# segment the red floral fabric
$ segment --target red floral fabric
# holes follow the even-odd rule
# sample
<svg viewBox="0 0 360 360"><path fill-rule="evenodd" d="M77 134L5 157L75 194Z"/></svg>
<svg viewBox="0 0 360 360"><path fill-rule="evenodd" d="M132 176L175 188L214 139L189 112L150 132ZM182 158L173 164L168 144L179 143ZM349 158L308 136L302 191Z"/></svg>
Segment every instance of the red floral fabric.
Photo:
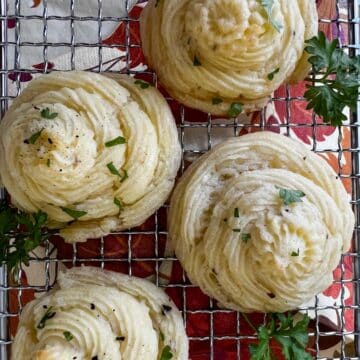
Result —
<svg viewBox="0 0 360 360"><path fill-rule="evenodd" d="M239 356L245 360L249 359L248 344L255 341L245 338L255 334L240 314L230 311L219 311L215 301L213 302L196 287L189 287L184 290L184 285L189 283L177 259L155 261L151 258L163 258L166 253L166 207L163 207L140 227L132 230L131 234L111 235L105 237L102 248L99 239L89 240L85 243L76 245L77 259L73 264L73 246L64 243L60 237L53 237L52 242L57 249L57 257L64 260L66 266L81 265L100 266L102 260L105 269L127 273L156 280L163 286L170 285L165 290L181 310L185 312L187 333L192 339L190 343L190 359L195 360L209 359L212 350L215 360L236 360ZM305 87L303 83L288 89L282 87L276 91L275 98L291 98L291 101L273 101L265 111L265 129L282 133L287 133L315 150L331 149L335 151L341 146L346 149L350 147L350 132L348 127L343 127L341 133L335 128L322 124L320 118L313 119L312 112L307 111L305 101L294 99L303 96ZM353 282L347 282L344 288L340 283L341 279L351 280L353 276L353 268L352 257L344 255L343 265L338 267L334 273L334 284L322 294L332 303L338 302L342 305L354 305ZM139 5L132 9L130 16L135 21L129 21L130 39L131 46L128 56L130 70L140 66L146 67L141 47L138 19L143 7ZM354 327L354 312L350 309L345 309L343 314L340 310L337 314L339 321L335 322L324 314L319 315L319 327L321 331L341 330L343 321L345 330L351 331ZM194 109L184 108L174 100L168 101L179 124L185 113L186 122L208 122L207 115ZM325 152L321 154L339 174L349 175L351 171L351 152L343 152L340 162L335 153ZM328 19L335 19L342 15L337 14L336 2L327 0L317 1L320 17ZM346 29L344 25L338 26L334 23L320 25L329 38L339 37L346 44ZM126 44L127 23L121 23L115 32L103 44ZM339 342L340 337L320 337L320 349L325 349ZM10 296L10 305L12 312L17 312L19 305L19 291L11 291ZM259 124L261 117L260 112L249 115L249 125ZM262 323L265 315L253 313L250 317L255 325ZM22 291L22 300L23 304L32 299L35 293L31 291ZM11 333L14 334L17 326L17 317L11 319ZM309 341L309 351L315 355L314 336ZM275 342L271 347L280 359L282 353ZM149 81L154 80L151 74L140 74L136 76ZM21 82L31 80L31 74L22 74ZM241 133L260 130L251 126L243 129ZM351 193L351 184L348 179L343 181L347 189ZM33 68L43 70L43 64L36 64ZM51 62L47 68L56 68L56 63ZM315 329L315 321L311 321L311 330ZM216 336L213 342L208 339L210 335ZM21 280L26 283L26 273ZM159 86L160 91L166 95L165 91ZM126 73L128 68L121 70ZM343 296L344 304L340 303ZM241 325L238 329L238 319ZM157 268L159 276L156 278Z"/></svg>

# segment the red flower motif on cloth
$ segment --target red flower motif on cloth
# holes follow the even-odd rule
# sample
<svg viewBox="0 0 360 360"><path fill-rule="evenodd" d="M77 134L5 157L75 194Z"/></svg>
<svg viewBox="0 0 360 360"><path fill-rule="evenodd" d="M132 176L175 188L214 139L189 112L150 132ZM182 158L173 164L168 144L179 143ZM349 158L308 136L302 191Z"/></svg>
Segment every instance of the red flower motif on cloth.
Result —
<svg viewBox="0 0 360 360"><path fill-rule="evenodd" d="M33 0L33 5L30 7L33 8L37 7L41 4L42 0Z"/></svg>

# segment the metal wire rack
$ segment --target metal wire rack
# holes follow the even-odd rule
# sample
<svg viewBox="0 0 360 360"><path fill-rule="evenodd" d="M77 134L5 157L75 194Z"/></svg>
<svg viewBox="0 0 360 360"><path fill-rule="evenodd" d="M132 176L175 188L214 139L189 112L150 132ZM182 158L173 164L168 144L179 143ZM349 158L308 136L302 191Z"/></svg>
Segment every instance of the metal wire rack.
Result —
<svg viewBox="0 0 360 360"><path fill-rule="evenodd" d="M215 351L218 343L231 340L234 344L234 359L242 359L242 341L256 337L242 332L243 320L240 315L227 310L218 309L210 298L206 307L196 308L189 308L187 300L197 289L188 282L183 271L180 279L174 283L168 284L162 281L159 269L161 264L165 262L177 263L176 257L164 255L163 249L167 233L163 218L167 204L154 215L148 225L119 234L126 245L126 251L120 256L108 257L106 251L110 238L103 238L94 243L91 256L86 255L78 245L72 245L67 253L54 255L52 243L48 242L45 248L45 255L41 258L34 257L30 262L39 263L43 266L43 279L37 285L10 282L6 269L2 268L0 274L0 359L7 359L10 352L11 339L9 325L13 319L18 318L26 301L26 294L33 291L46 292L53 286L55 279L50 276L51 267L57 268L60 263L70 266L84 264L91 265L120 267L131 275L137 275L136 267L138 263L146 264L152 269L154 282L158 285L179 293L182 301L178 305L183 314L185 324L190 316L205 316L209 318L209 326L205 333L190 336L191 342L203 342L206 346L209 360L225 359ZM130 30L132 24L138 22L138 18L129 15L129 0L126 0L127 15L123 18L103 16L103 4L108 0L98 0L97 16L76 16L76 0L67 0L69 7L69 16L48 15L48 0L42 0L43 12L40 16L22 16L21 8L26 0L1 0L1 66L0 70L1 82L1 115L5 112L14 96L9 93L9 82L15 82L17 94L21 91L21 75L50 71L48 51L55 47L67 47L70 55L70 65L67 71L76 69L75 55L78 48L98 48L98 65L93 71L114 71L103 59L103 49L116 47L126 51L124 73L139 74L136 70L130 68L131 49L140 47L139 43L131 41ZM325 308L317 305L313 308L316 316L314 330L310 335L315 341L316 359L333 359L320 356L320 343L323 338L334 336L341 341L340 359L360 359L360 232L360 173L359 122L356 112L350 115L350 123L339 129L336 149L319 149L315 135L321 126L314 117L312 124L293 122L291 103L300 98L291 96L291 88L287 88L283 96L278 96L272 100L285 104L287 114L285 123L270 125L265 123L265 110L262 111L258 124L243 124L236 120L228 121L216 121L209 115L204 114L198 121L189 121L187 110L180 106L176 115L179 126L180 137L184 156L182 171L185 167L185 159L196 156L209 150L216 139L216 132L220 129L230 129L232 136L237 136L241 130L255 128L262 130L274 127L291 136L291 130L298 128L307 128L311 130L313 151L324 154L335 154L339 165L339 176L352 183L352 205L356 214L356 222L353 250L343 255L341 278L335 282L341 286L341 306L326 307L340 310L342 327L336 331L324 330L320 328L319 311ZM336 18L321 18L321 23L336 27L338 33L343 26L348 33L348 41L340 44L352 54L360 53L360 3L356 0L325 0L335 3L337 14ZM124 22L126 35L125 42L106 44L102 41L102 29L104 21L111 22ZM42 41L36 42L26 42L21 39L20 20L35 20L43 22ZM98 39L96 43L79 43L75 41L75 22L91 22L97 29ZM51 20L62 21L71 28L69 42L61 43L48 42L48 33ZM26 47L42 49L44 66L40 69L21 67L22 50ZM217 314L235 314L234 331L232 335L218 335L215 326ZM145 241L152 244L152 255L143 255L134 250L134 242ZM355 319L354 331L346 331L344 325L344 312L346 308L353 311ZM353 283L354 291L354 298L352 305L344 305L345 283ZM345 258L350 258L353 266L353 278L345 279L343 270ZM351 172L343 172L342 159L346 153L351 154L352 163ZM346 346L347 336L355 336L355 352L349 353ZM15 41L8 41L8 25L10 21L15 23ZM342 140L345 127L351 132L351 144L345 147ZM187 136L199 137L203 140L189 146ZM345 5L348 10L348 18L340 17L340 7ZM14 51L14 64L8 61L10 51ZM156 74L146 71L156 84ZM8 12L10 2L14 7L14 12ZM10 74L14 74L12 80L8 79Z"/></svg>

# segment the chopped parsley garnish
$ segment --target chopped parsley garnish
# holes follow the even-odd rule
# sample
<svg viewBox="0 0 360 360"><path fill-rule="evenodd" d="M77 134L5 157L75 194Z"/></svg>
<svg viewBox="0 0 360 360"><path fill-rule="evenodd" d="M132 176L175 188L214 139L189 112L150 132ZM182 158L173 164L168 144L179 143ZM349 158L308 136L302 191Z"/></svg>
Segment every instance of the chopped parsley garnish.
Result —
<svg viewBox="0 0 360 360"><path fill-rule="evenodd" d="M135 84L140 86L141 89L146 89L150 87L151 85L151 84L145 81L141 80L137 80L136 79Z"/></svg>
<svg viewBox="0 0 360 360"><path fill-rule="evenodd" d="M201 66L202 65L198 58L197 58L195 54L193 62L194 67L195 66Z"/></svg>
<svg viewBox="0 0 360 360"><path fill-rule="evenodd" d="M163 342L165 338L163 333L160 331L159 335L162 342Z"/></svg>
<svg viewBox="0 0 360 360"><path fill-rule="evenodd" d="M292 257L298 257L300 254L300 249L298 249L296 253L294 250L291 254Z"/></svg>
<svg viewBox="0 0 360 360"><path fill-rule="evenodd" d="M293 203L300 202L304 201L301 198L305 196L306 196L305 193L299 190L294 190L277 187L275 188L279 189L279 195L282 200L283 200L283 204L287 206L288 205L292 204Z"/></svg>
<svg viewBox="0 0 360 360"><path fill-rule="evenodd" d="M116 206L118 206L120 212L124 209L124 205L123 202L119 199L115 197L114 196L114 200L113 201Z"/></svg>
<svg viewBox="0 0 360 360"><path fill-rule="evenodd" d="M42 131L43 133L44 128L41 129L41 130L31 135L30 138L24 141L25 143L34 144L35 144L35 143L41 135Z"/></svg>
<svg viewBox="0 0 360 360"><path fill-rule="evenodd" d="M243 108L243 104L237 102L233 102L235 103L232 103L229 110L228 111L228 116L231 117L236 117L242 112Z"/></svg>
<svg viewBox="0 0 360 360"><path fill-rule="evenodd" d="M64 331L63 334L66 340L67 341L69 342L70 341L74 338L72 334L70 334L72 333L68 331Z"/></svg>
<svg viewBox="0 0 360 360"><path fill-rule="evenodd" d="M41 111L41 117L47 119L53 119L57 117L58 115L58 113L51 113L49 108L48 107L46 108Z"/></svg>
<svg viewBox="0 0 360 360"><path fill-rule="evenodd" d="M51 162L50 159L47 159L47 164L46 162L48 168L49 167L50 167Z"/></svg>
<svg viewBox="0 0 360 360"><path fill-rule="evenodd" d="M171 349L169 345L167 345L163 348L160 358L160 360L169 360L173 358L173 353L172 355Z"/></svg>
<svg viewBox="0 0 360 360"><path fill-rule="evenodd" d="M274 0L258 0L258 1L264 9L268 18L268 20L271 24L276 30L276 31L280 32L281 28L282 30L282 25L276 21L272 18L272 11L274 4Z"/></svg>
<svg viewBox="0 0 360 360"><path fill-rule="evenodd" d="M123 173L122 177L121 175L121 181L119 182L124 182L128 177L128 173L126 169L122 169Z"/></svg>
<svg viewBox="0 0 360 360"><path fill-rule="evenodd" d="M219 105L217 104L223 103L223 99L222 99L218 97L214 97L212 100L212 104L215 105Z"/></svg>
<svg viewBox="0 0 360 360"><path fill-rule="evenodd" d="M116 138L114 138L114 139L107 142L105 144L106 147L112 147L118 145L124 144L126 143L126 139L124 137L120 136Z"/></svg>
<svg viewBox="0 0 360 360"><path fill-rule="evenodd" d="M159 5L160 1L161 0L156 0L155 7L155 8Z"/></svg>
<svg viewBox="0 0 360 360"><path fill-rule="evenodd" d="M240 217L239 208L235 208L234 211L234 216L235 218L239 218Z"/></svg>
<svg viewBox="0 0 360 360"><path fill-rule="evenodd" d="M251 239L251 235L248 233L243 233L241 237L242 241L247 242Z"/></svg>
<svg viewBox="0 0 360 360"><path fill-rule="evenodd" d="M275 69L273 72L272 72L267 75L268 80L272 81L273 80L275 75L280 71L280 68Z"/></svg>
<svg viewBox="0 0 360 360"><path fill-rule="evenodd" d="M128 175L127 170L123 169L122 168L123 174L122 176L119 171L116 168L113 163L114 162L111 162L107 164L107 167L111 173L112 174L117 176L121 179L120 182L121 182L125 181L128 177Z"/></svg>
<svg viewBox="0 0 360 360"><path fill-rule="evenodd" d="M339 48L339 39L329 41L323 32L319 32L318 36L306 41L305 51L310 55L309 61L312 65L317 76L307 78L307 90L304 95L308 103L307 109L313 109L318 116L322 117L324 122L336 126L342 125L342 122L348 118L344 113L344 108L349 107L353 110L356 109L359 94L360 74L360 55L351 57Z"/></svg>
<svg viewBox="0 0 360 360"><path fill-rule="evenodd" d="M73 218L73 219L77 219L86 215L88 213L85 211L76 210L64 207L61 207L62 211L63 211Z"/></svg>
<svg viewBox="0 0 360 360"><path fill-rule="evenodd" d="M258 345L252 344L249 347L251 358L251 360L271 360L276 358L270 347L271 338L281 345L283 356L288 360L292 359L311 360L314 358L306 351L308 340L308 327L310 319L307 315L304 315L303 319L295 324L292 315L278 314L269 314L267 323L258 327L257 330L250 322L245 314L242 314L251 327L256 330L258 337Z"/></svg>
<svg viewBox="0 0 360 360"><path fill-rule="evenodd" d="M56 312L53 311L53 307L51 306L50 306L45 313L41 319L37 326L38 329L43 329L45 327L46 323L46 321L52 318L56 315Z"/></svg>

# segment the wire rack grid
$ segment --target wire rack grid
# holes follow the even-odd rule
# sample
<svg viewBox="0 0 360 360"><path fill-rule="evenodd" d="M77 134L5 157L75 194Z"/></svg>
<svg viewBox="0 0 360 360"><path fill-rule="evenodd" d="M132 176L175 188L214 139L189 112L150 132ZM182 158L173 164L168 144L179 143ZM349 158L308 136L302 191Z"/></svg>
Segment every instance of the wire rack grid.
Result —
<svg viewBox="0 0 360 360"><path fill-rule="evenodd" d="M132 24L138 22L138 18L132 18L129 13L129 0L126 0L127 15L123 17L103 17L103 4L107 0L98 0L98 9L97 16L76 16L76 0L69 0L69 16L48 15L48 0L43 0L43 14L39 16L22 16L21 8L26 0L1 0L1 70L1 115L5 112L14 96L9 94L8 86L11 80L15 82L18 95L22 88L21 75L27 73L50 72L48 49L55 47L67 47L70 54L70 70L76 69L76 49L94 47L98 49L98 66L91 70L110 72L115 71L103 61L103 49L116 47L126 51L124 73L139 75L139 71L130 68L131 50L141 45L131 41L130 30ZM320 328L319 311L325 308L317 305L312 310L316 311L315 330L309 334L315 341L316 359L331 359L320 355L320 341L326 337L336 336L341 342L340 359L360 359L360 342L359 338L360 326L360 272L359 261L360 199L359 168L360 164L359 133L359 124L356 113L350 115L350 123L339 129L337 149L319 149L316 138L317 129L324 125L317 123L314 116L312 124L293 122L291 102L302 99L291 95L291 88L287 87L284 96L273 98L273 102L283 102L286 107L286 123L273 125L265 124L265 108L261 113L259 124L243 124L236 120L220 122L213 119L210 114L200 121L188 121L186 109L181 106L177 118L184 158L181 171L185 170L185 159L199 155L211 149L218 129L231 129L232 136L237 136L242 130L279 128L289 136L295 128L311 128L313 151L320 153L334 153L338 160L340 177L352 182L352 203L356 216L353 250L343 255L341 279L337 282L341 287L341 306L329 307L341 311L341 328L336 331L325 331ZM104 268L110 263L115 266L126 265L127 273L136 275L133 270L138 262L150 264L153 270L155 283L159 286L178 291L182 300L179 306L186 324L189 316L200 315L209 317L209 327L207 333L197 336L190 336L191 342L204 342L208 348L209 360L223 359L216 354L216 345L222 341L233 341L236 347L236 358L241 360L243 340L257 338L249 334L242 334L243 318L236 313L234 335L217 335L215 327L215 318L217 314L233 314L232 311L217 308L215 303L209 298L207 307L198 309L188 308L187 301L195 287L188 283L184 271L178 282L169 284L163 282L159 273L160 264L166 262L178 262L175 257L163 255L162 245L167 234L166 227L162 225L162 214L166 212L167 204L154 215L150 228L133 229L119 234L126 238L127 250L124 255L116 258L107 258L106 253L108 238L98 240L93 257L82 255L79 245L73 245L69 256L55 255L53 245L49 241L45 247L45 257L32 257L31 262L42 264L44 277L41 285L22 284L20 270L18 283L10 282L5 267L0 271L0 359L7 359L10 353L11 339L9 325L13 319L18 318L26 301L26 293L31 291L46 292L52 287L56 278L50 276L51 266L57 268L60 263L72 266L83 264L98 265ZM360 36L359 5L358 0L325 0L335 2L338 16L334 18L321 18L320 22L329 26L335 25L339 34L341 27L347 28L349 41L340 44L352 54L360 53ZM126 41L122 43L103 44L102 27L105 22L125 22ZM21 22L24 21L41 20L43 24L42 41L36 42L23 42L20 35ZM21 61L22 50L26 47L42 48L44 65L41 70L33 68L21 68ZM90 22L97 28L98 39L97 43L76 43L75 38L75 22ZM51 20L62 21L70 28L70 40L65 43L48 43L48 31ZM153 245L153 255L144 257L133 251L134 238L142 236ZM355 326L354 331L346 331L344 324L344 309L350 309L354 312ZM354 298L352 305L344 305L345 284L350 282L354 285ZM189 147L187 143L187 137L191 132L200 134L205 140L205 147L201 144ZM343 266L345 257L350 257L353 265L353 279L345 279ZM351 153L352 168L350 173L343 173L342 168L342 159L345 153ZM355 336L355 354L348 355L345 339L349 336ZM345 148L342 141L344 127L351 131L351 145ZM8 41L8 25L11 20L15 23L15 41ZM346 4L348 10L348 19L339 18L340 6ZM145 74L151 76L157 86L156 74L146 70ZM8 61L10 51L14 51L14 64ZM8 12L10 2L15 4L13 13ZM15 74L15 78L9 80L9 74ZM168 97L169 102L174 101Z"/></svg>

